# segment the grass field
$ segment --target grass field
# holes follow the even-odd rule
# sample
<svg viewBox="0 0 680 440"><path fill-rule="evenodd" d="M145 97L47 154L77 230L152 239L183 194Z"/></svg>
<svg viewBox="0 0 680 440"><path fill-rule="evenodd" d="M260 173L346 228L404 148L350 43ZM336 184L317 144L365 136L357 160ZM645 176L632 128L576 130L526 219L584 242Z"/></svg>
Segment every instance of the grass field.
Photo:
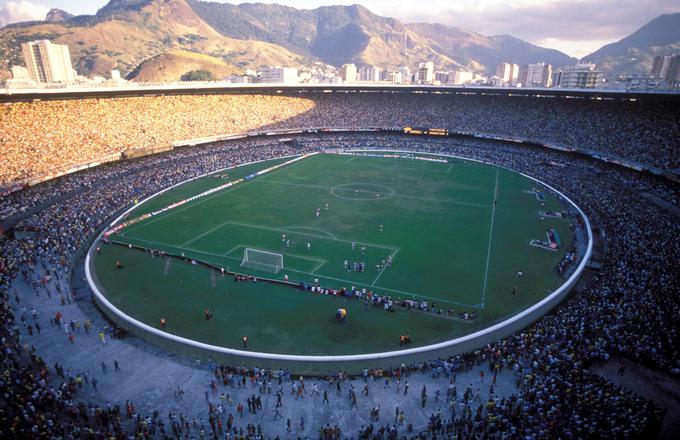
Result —
<svg viewBox="0 0 680 440"><path fill-rule="evenodd" d="M216 345L239 347L242 335L249 335L249 349L280 353L305 354L349 354L399 349L398 336L408 330L415 345L425 345L465 334L495 322L533 304L564 281L553 270L573 241L568 219L540 217L539 210L562 211L565 207L545 190L543 203L531 191L536 182L502 168L452 158L444 163L398 158L319 154L282 167L132 225L111 236L114 241L180 254L242 273L312 283L316 278L322 286L337 288L353 286L396 297L432 301L445 310L452 307L457 312L478 310L479 315L473 322L402 309L392 314L355 300L337 299L265 283L237 282L208 269L118 246L106 246L95 261L97 277L111 302L130 315L157 327L159 316L166 316L169 332ZM285 160L281 159L222 172L182 185L137 207L128 217L133 218ZM240 267L245 247L283 254L284 269L275 274ZM529 246L530 239L545 239L547 228L554 228L561 236L562 246L557 252ZM337 324L332 316L340 304L349 310L347 323ZM364 272L345 269L344 261L366 263ZM202 310L209 308L216 317L206 322ZM125 264L124 271L113 270L116 259ZM390 256L394 259L390 268L380 264ZM511 295L512 284L519 285L519 295Z"/></svg>

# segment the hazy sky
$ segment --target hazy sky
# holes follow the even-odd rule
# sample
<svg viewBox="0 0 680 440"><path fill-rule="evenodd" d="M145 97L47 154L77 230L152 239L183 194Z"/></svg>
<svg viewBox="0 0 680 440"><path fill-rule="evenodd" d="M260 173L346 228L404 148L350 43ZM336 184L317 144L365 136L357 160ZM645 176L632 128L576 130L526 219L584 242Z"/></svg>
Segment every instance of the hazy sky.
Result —
<svg viewBox="0 0 680 440"><path fill-rule="evenodd" d="M653 18L664 13L680 12L680 3L676 0L428 0L424 1L404 0L281 0L276 2L266 1L262 3L278 3L300 8L311 8L323 5L359 3L380 15L395 17L405 22L437 22L488 35L509 34L542 46L558 49L576 57L582 57L607 43L619 40ZM93 14L109 0L0 0L0 27L11 22L43 18L49 8L56 7L74 14Z"/></svg>

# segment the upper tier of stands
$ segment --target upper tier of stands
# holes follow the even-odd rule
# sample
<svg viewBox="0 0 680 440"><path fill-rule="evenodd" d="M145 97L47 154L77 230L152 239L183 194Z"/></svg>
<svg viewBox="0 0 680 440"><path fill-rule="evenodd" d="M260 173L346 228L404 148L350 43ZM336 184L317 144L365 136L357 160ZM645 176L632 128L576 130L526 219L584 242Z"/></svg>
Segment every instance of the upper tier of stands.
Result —
<svg viewBox="0 0 680 440"><path fill-rule="evenodd" d="M641 102L483 95L451 95L423 93L307 93L287 96L274 94L174 95L56 100L7 103L0 107L0 150L4 153L0 166L0 185L43 174L55 169L109 157L133 149L159 148L181 140L275 128L324 127L391 127L422 126L534 140L599 152L603 155L618 157L663 169L680 168L680 105L658 100Z"/></svg>

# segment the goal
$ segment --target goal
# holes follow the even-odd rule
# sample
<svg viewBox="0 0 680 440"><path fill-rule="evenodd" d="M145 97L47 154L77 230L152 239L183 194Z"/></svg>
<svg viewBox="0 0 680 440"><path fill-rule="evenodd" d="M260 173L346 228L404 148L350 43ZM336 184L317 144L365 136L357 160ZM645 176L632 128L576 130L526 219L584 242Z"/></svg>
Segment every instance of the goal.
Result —
<svg viewBox="0 0 680 440"><path fill-rule="evenodd" d="M274 273L278 273L283 267L283 255L276 253L253 249L249 248L245 248L241 267L245 267L258 270Z"/></svg>

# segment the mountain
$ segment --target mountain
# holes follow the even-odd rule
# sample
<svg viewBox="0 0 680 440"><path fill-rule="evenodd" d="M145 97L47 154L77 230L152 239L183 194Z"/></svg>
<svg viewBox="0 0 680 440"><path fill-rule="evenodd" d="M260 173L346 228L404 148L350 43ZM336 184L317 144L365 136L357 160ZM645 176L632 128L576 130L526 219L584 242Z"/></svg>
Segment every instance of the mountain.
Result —
<svg viewBox="0 0 680 440"><path fill-rule="evenodd" d="M464 68L483 73L495 73L496 66L502 62L526 63L544 61L557 67L573 64L576 60L558 51L539 47L507 35L489 36L436 24L405 24L395 19L378 16L362 6L326 6L311 10L302 10L274 4L244 4L238 5L190 0L110 0L96 15L75 17L55 11L47 21L18 24L0 29L0 80L10 65L22 64L20 43L38 39L50 39L57 43L69 45L74 66L79 73L104 75L114 68L139 80L163 80L181 75L191 65L201 64L212 68L218 76L225 72L269 65L283 65L297 67L319 61L336 66L349 62L378 65L390 68L404 65L414 67L420 62L432 60L437 68ZM189 57L188 53L205 55L210 58Z"/></svg>
<svg viewBox="0 0 680 440"><path fill-rule="evenodd" d="M344 6L328 6L310 10L300 10L285 6L265 4L246 4L236 5L195 0L187 0L189 4L200 17L223 35L240 39L253 39L267 41L336 66L344 63L373 64L391 67L402 65L414 65L421 61L432 60L438 68L464 67L478 72L495 73L496 66L503 61L526 63L544 61L556 66L571 65L577 60L558 51L539 47L507 35L491 37L437 24L404 24L395 19L378 16L360 5Z"/></svg>
<svg viewBox="0 0 680 440"><path fill-rule="evenodd" d="M63 10L55 8L51 8L47 14L45 21L54 23L63 22L68 20L74 17L73 15Z"/></svg>
<svg viewBox="0 0 680 440"><path fill-rule="evenodd" d="M527 64L539 62L545 62L557 67L575 64L576 60L557 50L540 47L508 35L502 35L490 37L456 28L435 24L418 23L406 25L409 29L426 40L427 44L439 53L451 58L458 64L477 71L481 70L493 75L499 63L508 62L519 64Z"/></svg>
<svg viewBox="0 0 680 440"><path fill-rule="evenodd" d="M300 56L282 47L262 41L244 41L223 36L202 20L184 0L112 0L93 16L77 16L60 23L34 22L0 29L0 70L6 71L10 65L23 64L20 48L21 43L39 39L49 39L56 43L68 44L75 69L80 73L87 75L96 74L105 75L112 69L117 69L127 75L145 61L173 50L181 50L210 56L232 66L238 71L263 65L279 65L300 66L302 61ZM167 63L174 59L178 62L187 58L171 55L164 59ZM163 74L156 79L163 80Z"/></svg>
<svg viewBox="0 0 680 440"><path fill-rule="evenodd" d="M128 79L138 81L178 81L182 75L190 71L199 70L205 70L211 72L214 78L224 78L240 72L242 70L217 58L193 52L173 49L145 60L128 75Z"/></svg>
<svg viewBox="0 0 680 440"><path fill-rule="evenodd" d="M680 53L680 13L675 13L658 16L628 36L617 42L606 45L593 53L583 58L583 61L595 63L599 67L615 75L628 74L650 74L654 56L676 54Z"/></svg>

